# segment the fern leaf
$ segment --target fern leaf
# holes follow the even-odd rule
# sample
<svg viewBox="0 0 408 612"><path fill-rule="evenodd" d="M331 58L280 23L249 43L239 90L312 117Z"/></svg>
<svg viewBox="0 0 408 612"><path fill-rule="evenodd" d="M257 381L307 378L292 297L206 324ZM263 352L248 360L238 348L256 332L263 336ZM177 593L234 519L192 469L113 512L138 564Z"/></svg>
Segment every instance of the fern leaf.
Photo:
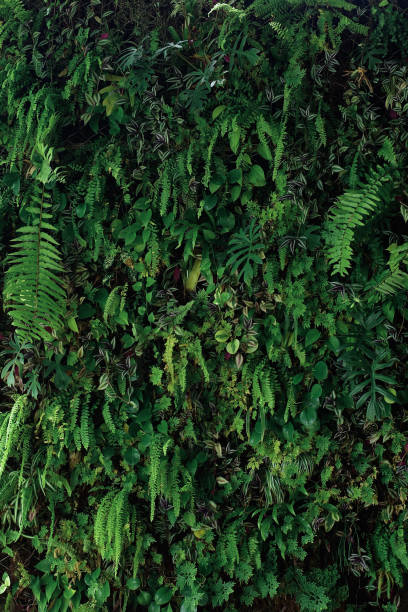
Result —
<svg viewBox="0 0 408 612"><path fill-rule="evenodd" d="M330 248L328 250L329 261L333 266L332 274L338 273L341 275L345 275L351 266L351 261L353 252L351 246L356 228L363 225L363 218L369 216L378 206L380 202L379 191L382 185L387 179L383 170L380 167L378 172L372 171L368 178L368 183L358 190L348 190L338 199L328 221L328 236L327 240Z"/></svg>
<svg viewBox="0 0 408 612"><path fill-rule="evenodd" d="M105 557L108 539L107 541L107 523L108 517L111 507L112 500L115 496L115 491L110 491L103 499L100 505L99 505L94 525L94 536L95 542L98 547L101 554L104 559Z"/></svg>
<svg viewBox="0 0 408 612"><path fill-rule="evenodd" d="M110 410L109 403L110 403L108 398L103 405L102 413L105 423L108 429L112 434L116 434L116 428Z"/></svg>
<svg viewBox="0 0 408 612"><path fill-rule="evenodd" d="M173 350L177 340L174 336L168 336L165 349L163 356L163 360L167 367L167 369L170 375L170 382L168 386L169 390L173 390L175 381L175 377L173 359Z"/></svg>
<svg viewBox="0 0 408 612"><path fill-rule="evenodd" d="M396 156L394 150L393 144L390 138L387 136L384 140L381 148L378 153L385 161L389 163L393 166L397 166L397 161Z"/></svg>
<svg viewBox="0 0 408 612"><path fill-rule="evenodd" d="M316 129L316 130L320 138L320 140L323 146L326 146L327 141L325 127L324 120L320 114L318 114L316 118L316 123L315 121Z"/></svg>
<svg viewBox="0 0 408 612"><path fill-rule="evenodd" d="M89 406L85 405L82 410L81 415L81 424L80 429L82 445L83 445L85 449L88 449L90 440L89 433Z"/></svg>
<svg viewBox="0 0 408 612"><path fill-rule="evenodd" d="M49 232L56 229L45 220L52 216L43 210L50 206L49 195L43 187L37 198L33 198L34 202L40 204L27 209L34 214L33 226L20 227L17 231L20 235L12 240L15 247L5 279L4 296L5 307L12 319L18 335L24 339L50 339L50 334L47 330L48 326L57 331L62 325L62 319L65 307L65 291L60 275L63 271L57 242Z"/></svg>
<svg viewBox="0 0 408 612"><path fill-rule="evenodd" d="M108 317L112 316L115 312L120 300L118 296L116 295L118 290L119 290L119 286L115 286L110 293L106 301L104 309L103 318L106 324L107 320L108 322Z"/></svg>
<svg viewBox="0 0 408 612"><path fill-rule="evenodd" d="M127 495L124 489L118 493L115 499L115 524L114 533L113 552L115 572L115 577L117 574L124 538L124 530L127 514Z"/></svg>
<svg viewBox="0 0 408 612"><path fill-rule="evenodd" d="M380 279L376 284L374 288L376 291L384 295L393 295L400 291L408 291L408 274L402 270L396 269L397 270L385 272Z"/></svg>
<svg viewBox="0 0 408 612"><path fill-rule="evenodd" d="M0 478L3 473L9 456L19 431L20 426L24 418L25 409L28 400L27 396L22 395L17 398L10 412L3 421L0 430Z"/></svg>
<svg viewBox="0 0 408 612"><path fill-rule="evenodd" d="M153 521L155 510L155 501L159 491L159 476L160 460L162 453L162 437L160 434L156 434L153 438L150 448L150 466L149 483L151 508L150 509L150 520Z"/></svg>

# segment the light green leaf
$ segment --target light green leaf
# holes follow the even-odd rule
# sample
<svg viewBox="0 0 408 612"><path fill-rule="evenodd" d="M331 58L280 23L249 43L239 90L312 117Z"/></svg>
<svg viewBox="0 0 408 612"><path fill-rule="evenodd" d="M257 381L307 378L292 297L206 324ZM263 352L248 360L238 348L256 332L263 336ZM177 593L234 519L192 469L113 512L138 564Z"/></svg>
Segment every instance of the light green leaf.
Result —
<svg viewBox="0 0 408 612"><path fill-rule="evenodd" d="M263 158L268 161L272 161L273 157L270 149L268 145L264 143L260 143L257 148L257 153Z"/></svg>
<svg viewBox="0 0 408 612"><path fill-rule="evenodd" d="M68 327L74 332L79 333L79 331L75 317L72 316L67 319L67 321Z"/></svg>
<svg viewBox="0 0 408 612"><path fill-rule="evenodd" d="M237 153L238 148L240 140L240 129L239 127L236 129L231 131L229 136L230 146L233 153Z"/></svg>
<svg viewBox="0 0 408 612"><path fill-rule="evenodd" d="M220 330L219 330L215 333L215 337L216 341L221 343L225 342L229 339L230 335L231 334L227 331L223 329Z"/></svg>
<svg viewBox="0 0 408 612"><path fill-rule="evenodd" d="M224 105L219 105L213 110L212 115L212 119L216 119L226 108L226 106Z"/></svg>
<svg viewBox="0 0 408 612"><path fill-rule="evenodd" d="M240 343L238 339L234 339L227 344L226 348L227 352L231 354L232 355L236 354L239 348Z"/></svg>

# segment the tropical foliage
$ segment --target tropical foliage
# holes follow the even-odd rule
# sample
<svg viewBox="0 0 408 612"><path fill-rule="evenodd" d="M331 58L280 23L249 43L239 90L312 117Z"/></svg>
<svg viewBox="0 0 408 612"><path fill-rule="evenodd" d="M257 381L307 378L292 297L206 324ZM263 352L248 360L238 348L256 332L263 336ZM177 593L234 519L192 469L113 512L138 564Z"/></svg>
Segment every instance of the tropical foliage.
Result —
<svg viewBox="0 0 408 612"><path fill-rule="evenodd" d="M408 189L408 9L405 0L238 0L218 3L211 0L90 0L0 0L0 250L2 263L0 447L0 608L6 611L226 611L297 610L307 612L407 609L408 575L408 368Z"/></svg>

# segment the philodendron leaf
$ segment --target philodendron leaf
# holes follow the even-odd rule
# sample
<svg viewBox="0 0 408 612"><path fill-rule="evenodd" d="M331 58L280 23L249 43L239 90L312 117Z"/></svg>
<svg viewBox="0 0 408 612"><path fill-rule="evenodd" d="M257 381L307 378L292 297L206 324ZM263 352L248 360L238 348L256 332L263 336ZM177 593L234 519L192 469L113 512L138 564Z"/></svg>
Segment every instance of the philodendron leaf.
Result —
<svg viewBox="0 0 408 612"><path fill-rule="evenodd" d="M213 194L225 183L225 176L223 176L219 174L215 174L213 178L211 180L209 185L209 189L212 195Z"/></svg>
<svg viewBox="0 0 408 612"><path fill-rule="evenodd" d="M241 186L239 185L234 185L231 190L231 198L234 203L239 197L241 193Z"/></svg>
<svg viewBox="0 0 408 612"><path fill-rule="evenodd" d="M172 589L169 587L163 586L156 591L154 599L156 604L163 605L167 604L170 600L172 596Z"/></svg>
<svg viewBox="0 0 408 612"><path fill-rule="evenodd" d="M228 180L230 184L237 184L242 185L242 170L241 168L237 168L228 172Z"/></svg>
<svg viewBox="0 0 408 612"><path fill-rule="evenodd" d="M261 187L266 185L266 181L265 177L264 172L261 166L257 165L253 165L250 170L248 179L251 184L258 187Z"/></svg>
<svg viewBox="0 0 408 612"><path fill-rule="evenodd" d="M268 145L264 143L260 143L257 148L257 153L266 160L268 161L272 161L273 157L269 147Z"/></svg>
<svg viewBox="0 0 408 612"><path fill-rule="evenodd" d="M311 329L306 333L305 342L305 347L307 347L313 344L320 338L321 334L319 330L315 329Z"/></svg>

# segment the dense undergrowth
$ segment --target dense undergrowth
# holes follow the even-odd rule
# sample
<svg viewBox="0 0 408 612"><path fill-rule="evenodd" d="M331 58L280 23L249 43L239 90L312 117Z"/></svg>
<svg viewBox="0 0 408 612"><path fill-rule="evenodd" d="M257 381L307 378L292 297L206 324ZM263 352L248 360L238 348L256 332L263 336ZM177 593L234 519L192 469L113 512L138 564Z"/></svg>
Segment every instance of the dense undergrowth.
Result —
<svg viewBox="0 0 408 612"><path fill-rule="evenodd" d="M408 90L408 13L404 2L395 0L237 0L218 4L207 0L48 0L0 0L0 247L2 267L0 450L0 607L7 611L246 611L406 610L408 453L407 388L408 189L407 184Z"/></svg>

